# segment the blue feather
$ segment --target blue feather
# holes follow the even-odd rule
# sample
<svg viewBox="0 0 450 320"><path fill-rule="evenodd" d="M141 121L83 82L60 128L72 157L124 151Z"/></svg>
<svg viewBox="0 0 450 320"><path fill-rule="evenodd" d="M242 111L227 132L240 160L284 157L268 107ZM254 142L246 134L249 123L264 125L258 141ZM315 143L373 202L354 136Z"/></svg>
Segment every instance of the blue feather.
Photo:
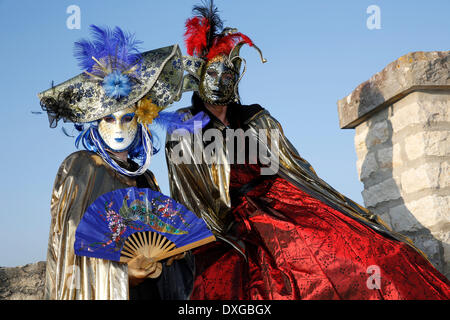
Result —
<svg viewBox="0 0 450 320"><path fill-rule="evenodd" d="M175 130L179 129L183 129L193 133L197 130L203 128L209 123L210 119L204 112L200 112L189 119L185 120L185 113L161 111L158 117L154 119L154 124L159 126L166 130L169 133L171 133Z"/></svg>
<svg viewBox="0 0 450 320"><path fill-rule="evenodd" d="M121 71L127 70L137 63L140 59L139 50L139 46L142 42L135 39L134 35L126 32L116 26L113 31L107 27L101 27L94 25L90 25L91 30L92 40L83 39L79 41L75 42L74 55L78 59L80 68L89 72L93 72L93 68L96 63L92 58L93 56L98 60L104 59L106 61L112 64L113 69L117 67Z"/></svg>
<svg viewBox="0 0 450 320"><path fill-rule="evenodd" d="M94 45L90 42L86 40L81 40L76 42L75 43L74 54L77 59L78 59L80 68L84 70L92 71L92 66L93 66L95 62L91 57L98 53L95 49Z"/></svg>
<svg viewBox="0 0 450 320"><path fill-rule="evenodd" d="M118 27L116 27L113 36L116 43L119 49L117 54L119 59L125 62L130 65L135 63L139 56L139 47L142 43L142 41L136 40L133 34L127 33Z"/></svg>

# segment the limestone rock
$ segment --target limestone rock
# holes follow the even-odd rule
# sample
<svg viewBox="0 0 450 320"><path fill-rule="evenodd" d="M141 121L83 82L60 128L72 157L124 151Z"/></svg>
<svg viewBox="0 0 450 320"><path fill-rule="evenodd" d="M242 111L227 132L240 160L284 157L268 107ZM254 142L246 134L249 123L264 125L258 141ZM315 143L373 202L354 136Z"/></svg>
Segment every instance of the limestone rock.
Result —
<svg viewBox="0 0 450 320"><path fill-rule="evenodd" d="M450 156L450 131L422 131L410 136L405 139L405 150L409 160L414 160L421 157L426 156Z"/></svg>
<svg viewBox="0 0 450 320"><path fill-rule="evenodd" d="M389 210L390 221L392 228L398 232L414 232L418 231L423 228L414 217L405 205L401 203L401 205L394 207Z"/></svg>
<svg viewBox="0 0 450 320"><path fill-rule="evenodd" d="M46 262L36 262L38 263L28 264L24 266L8 268L9 267L0 267L0 300L39 300L43 298L45 275L45 270Z"/></svg>
<svg viewBox="0 0 450 320"><path fill-rule="evenodd" d="M401 197L398 187L394 179L390 178L363 191L362 194L365 203L367 207L373 207L382 202L393 200L397 199Z"/></svg>
<svg viewBox="0 0 450 320"><path fill-rule="evenodd" d="M358 86L350 95L338 101L338 107L340 126L342 128L353 128L365 120L378 110L399 100L415 90L430 89L437 87L450 86L450 78L448 72L450 64L450 51L444 51L440 52L415 52L407 54L401 57L387 66L380 72L374 75L367 81Z"/></svg>
<svg viewBox="0 0 450 320"><path fill-rule="evenodd" d="M390 136L389 128L388 125L387 121L382 121L377 123L376 123L369 131L366 141L367 141L367 147L371 148L377 145L387 141Z"/></svg>

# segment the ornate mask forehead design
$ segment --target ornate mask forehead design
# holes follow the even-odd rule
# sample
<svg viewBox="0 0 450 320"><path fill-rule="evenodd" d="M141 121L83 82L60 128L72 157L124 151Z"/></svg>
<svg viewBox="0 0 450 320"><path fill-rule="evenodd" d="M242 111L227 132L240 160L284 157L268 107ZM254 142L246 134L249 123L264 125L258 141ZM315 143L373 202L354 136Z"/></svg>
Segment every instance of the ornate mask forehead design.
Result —
<svg viewBox="0 0 450 320"><path fill-rule="evenodd" d="M198 91L202 99L206 102L216 104L226 104L230 102L239 100L238 89L238 84L240 80L245 72L245 60L239 56L239 52L242 46L246 44L256 49L259 53L263 64L267 61L263 58L261 50L256 46L250 38L233 28L223 28L223 23L218 14L218 10L214 5L212 0L202 6L195 6L193 9L194 16L186 21L185 41L187 49L188 56L183 58L183 65L188 74L183 83L183 91ZM223 80L218 77L214 77L206 71L212 68L216 68L217 75L222 74L226 76ZM235 76L232 81L226 81L228 76L224 69L234 70ZM240 74L241 63L244 62L244 71ZM219 90L216 86L222 86Z"/></svg>

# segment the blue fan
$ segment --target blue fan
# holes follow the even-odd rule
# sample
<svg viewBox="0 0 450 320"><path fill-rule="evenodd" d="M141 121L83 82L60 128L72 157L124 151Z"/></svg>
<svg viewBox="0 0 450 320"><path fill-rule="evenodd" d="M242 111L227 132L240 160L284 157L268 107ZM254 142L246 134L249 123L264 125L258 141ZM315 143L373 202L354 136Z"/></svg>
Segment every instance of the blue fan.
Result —
<svg viewBox="0 0 450 320"><path fill-rule="evenodd" d="M90 205L78 225L75 236L75 253L79 255L123 262L127 262L138 255L143 255L157 261L176 255L216 240L204 221L179 203L159 192L144 188L131 187L117 190L102 195Z"/></svg>

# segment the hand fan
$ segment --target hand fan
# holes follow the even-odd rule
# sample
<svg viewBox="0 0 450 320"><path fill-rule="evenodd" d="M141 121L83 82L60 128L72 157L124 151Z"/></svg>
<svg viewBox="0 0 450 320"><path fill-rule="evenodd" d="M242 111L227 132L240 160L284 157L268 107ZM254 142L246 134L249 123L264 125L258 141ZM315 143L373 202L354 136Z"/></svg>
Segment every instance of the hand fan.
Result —
<svg viewBox="0 0 450 320"><path fill-rule="evenodd" d="M151 189L130 187L132 188L119 189L102 195L90 205L78 225L75 236L75 253L79 255L123 262L127 262L140 254L157 261L173 256L214 241L215 237L202 219L171 198Z"/></svg>

